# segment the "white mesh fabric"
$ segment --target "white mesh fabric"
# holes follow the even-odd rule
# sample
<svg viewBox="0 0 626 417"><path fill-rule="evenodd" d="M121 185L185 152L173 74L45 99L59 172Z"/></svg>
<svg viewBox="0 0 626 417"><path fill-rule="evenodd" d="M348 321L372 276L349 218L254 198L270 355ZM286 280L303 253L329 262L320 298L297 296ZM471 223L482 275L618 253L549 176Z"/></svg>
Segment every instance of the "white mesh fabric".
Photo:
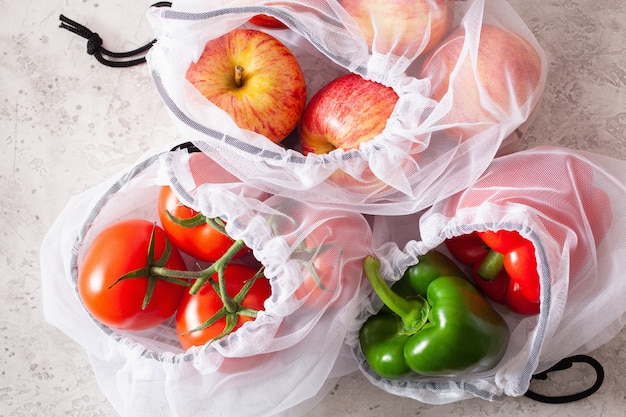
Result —
<svg viewBox="0 0 626 417"><path fill-rule="evenodd" d="M153 9L149 15L158 41L146 57L156 88L185 136L234 175L265 191L298 199L351 208L364 213L389 215L414 213L466 187L481 174L495 155L515 149L542 95L547 68L543 51L523 22L504 0L448 2L455 9L450 33L463 33L462 50L451 72L451 77L478 80L477 88L468 93L452 81L447 94L434 99L435 76L422 69L428 55L420 52L423 48L393 46L384 54L377 38L370 47L359 25L338 1L253 1L235 0L218 2L174 2L172 9ZM384 131L372 140L353 150L336 149L328 154L302 154L299 149L297 129L281 146L256 133L240 129L230 116L207 100L185 79L186 70L200 55L206 42L239 27L249 27L248 18L260 13L275 16L289 26L289 30L270 30L271 34L287 45L297 58L304 72L309 100L323 85L343 74L352 72L394 88L399 99ZM503 54L496 52L495 57L483 58L478 48L484 24L514 34L534 57L525 59L521 53ZM514 61L510 67L500 62L495 65L502 73L488 73L489 83L483 80L481 61ZM478 109L479 117L466 115L465 108ZM499 93L490 92L490 85L501 85ZM462 97L471 97L471 103L463 105ZM516 70L523 76L510 78ZM347 172L348 176L335 173L339 170Z"/></svg>
<svg viewBox="0 0 626 417"><path fill-rule="evenodd" d="M366 303L363 314L355 323L349 339L365 373L375 385L395 394L433 403L443 403L476 396L488 399L501 395L519 396L526 392L533 374L544 370L565 357L591 351L615 336L626 324L626 304L622 303L626 292L626 281L622 280L626 251L626 162L594 154L555 147L539 147L498 158L472 186L435 205L419 215L390 218L378 217L374 226L374 241L387 278L397 280L408 266L417 263L417 257L434 248L447 252L442 244L446 238L483 230L516 230L532 241L536 249L541 289L541 310L538 316L522 316L514 314L501 306L495 306L508 323L511 335L506 354L498 366L491 372L454 378L419 378L392 382L384 380L372 373L363 361L356 334L368 314L381 305L375 297L372 304Z"/></svg>
<svg viewBox="0 0 626 417"><path fill-rule="evenodd" d="M122 416L226 415L249 416L301 415L325 396L337 377L356 370L356 366L344 343L346 333L364 297L361 261L371 250L371 229L363 216L356 212L314 207L308 203L269 195L239 182L203 154L188 157L185 151L178 151L172 160L191 160L196 174L210 181L194 187L188 202L210 216L224 218L232 238L243 239L263 265L272 288L272 294L257 318L219 341L185 351L178 345L173 319L154 328L139 332L113 330L93 320L84 308L76 292L76 280L86 248L104 227L119 219L140 218L159 222L156 207L159 187L170 179L175 187L176 179L167 177L170 152L152 155L116 178L75 197L65 208L42 244L42 270L45 318L80 343L88 353L97 379L104 393ZM315 267L327 290L308 284L311 267ZM189 267L193 269L195 261L188 258Z"/></svg>

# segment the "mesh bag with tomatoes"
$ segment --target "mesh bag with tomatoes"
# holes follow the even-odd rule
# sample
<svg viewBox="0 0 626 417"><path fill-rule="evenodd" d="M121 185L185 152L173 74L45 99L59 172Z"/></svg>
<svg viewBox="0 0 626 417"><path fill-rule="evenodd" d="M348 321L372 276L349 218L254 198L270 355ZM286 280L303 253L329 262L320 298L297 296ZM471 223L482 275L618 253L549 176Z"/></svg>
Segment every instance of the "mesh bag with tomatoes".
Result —
<svg viewBox="0 0 626 417"><path fill-rule="evenodd" d="M328 393L337 377L358 369L345 343L346 333L364 297L361 260L371 249L371 228L363 216L355 212L315 207L308 203L271 195L241 182L203 154L180 150L151 153L125 172L72 198L42 242L42 275L45 318L85 347L100 387L121 416L216 415L259 416L303 414ZM192 172L175 171L173 161L185 159Z"/></svg>
<svg viewBox="0 0 626 417"><path fill-rule="evenodd" d="M515 150L543 93L547 69L545 54L525 24L505 0L432 1L332 0L298 1L226 0L218 1L174 1L171 9L155 8L148 14L158 40L146 58L157 90L184 136L234 175L272 194L352 208L365 214L411 214L467 187L481 174L495 155Z"/></svg>
<svg viewBox="0 0 626 417"><path fill-rule="evenodd" d="M382 303L375 295L366 303L348 339L365 375L377 386L392 393L430 403L444 403L475 397L490 399L503 395L520 396L528 391L532 375L545 371L563 359L588 353L612 339L626 324L626 282L622 276L626 263L626 162L591 153L546 146L498 157L479 179L467 189L436 204L424 212L408 216L377 217L373 229L375 253L381 264L380 273L390 283L405 280L406 272L414 265L419 266L424 255L435 250L446 255L461 268L463 276L477 288L507 323L509 338L503 355L488 368L477 367L473 372L434 372L427 374L412 371L396 378L383 378L373 370L379 363L368 364L359 332L368 318L378 313ZM472 350L481 339L462 335L456 340L459 357ZM450 345L440 345L438 351L446 350Z"/></svg>

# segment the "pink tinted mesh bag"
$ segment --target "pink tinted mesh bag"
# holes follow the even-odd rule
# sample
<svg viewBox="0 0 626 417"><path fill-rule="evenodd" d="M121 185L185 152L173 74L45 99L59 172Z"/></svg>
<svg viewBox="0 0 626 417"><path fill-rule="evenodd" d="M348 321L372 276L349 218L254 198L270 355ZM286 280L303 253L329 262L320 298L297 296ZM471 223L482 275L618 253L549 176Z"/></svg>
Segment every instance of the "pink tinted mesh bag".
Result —
<svg viewBox="0 0 626 417"><path fill-rule="evenodd" d="M383 8L358 10L360 2L320 0L304 1L223 0L219 1L174 1L171 9L154 7L148 15L158 40L146 58L158 92L187 139L237 177L267 192L324 204L351 208L364 213L390 215L413 213L469 186L484 170L496 154L503 154L515 149L542 96L547 68L545 55L529 29L505 0L429 1L433 8L411 33L411 40L398 36L399 18L385 16L396 13L385 1ZM265 31L286 45L298 60L306 81L307 103L324 86L341 75L353 73L392 88L399 98L381 134L351 149L336 148L328 153L303 153L299 143L300 134L298 128L281 144L274 143L262 134L240 128L228 114L203 96L186 77L187 69L200 58L206 43L238 28L252 28ZM249 23L249 18L264 13L288 25L288 30L264 29Z"/></svg>
<svg viewBox="0 0 626 417"><path fill-rule="evenodd" d="M418 257L435 248L449 254L443 242L448 238L486 230L515 230L534 244L541 290L539 315L519 315L498 304L492 303L508 323L511 336L505 356L494 370L479 374L469 374L454 378L419 377L396 381L386 380L376 375L367 365L359 348L358 330L367 317L380 308L380 302L376 296L365 303L362 314L355 322L348 339L364 374L377 386L394 394L436 404L476 397L491 399L501 395L518 396L527 393L532 375L546 370L564 358L590 352L615 337L626 323L626 282L623 278L626 254L626 162L597 154L554 147L539 147L497 158L477 181L466 189L436 204L424 212L409 216L377 217L373 228L375 253L382 262L383 275L391 281L399 279L408 266L418 263Z"/></svg>

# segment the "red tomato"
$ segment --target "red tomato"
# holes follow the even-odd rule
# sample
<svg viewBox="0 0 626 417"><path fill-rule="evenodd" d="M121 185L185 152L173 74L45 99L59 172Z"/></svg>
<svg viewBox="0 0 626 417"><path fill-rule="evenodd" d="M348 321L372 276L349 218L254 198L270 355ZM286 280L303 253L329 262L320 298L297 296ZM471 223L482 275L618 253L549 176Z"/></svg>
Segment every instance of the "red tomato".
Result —
<svg viewBox="0 0 626 417"><path fill-rule="evenodd" d="M295 295L297 299L304 300L306 305L313 307L321 307L333 298L338 290L340 277L339 274L342 248L336 244L328 244L309 248L304 251L310 251L311 258L302 262L304 267L305 273L302 283L295 291ZM308 244L314 244L309 238Z"/></svg>
<svg viewBox="0 0 626 417"><path fill-rule="evenodd" d="M128 330L140 330L155 326L163 322L175 312L183 293L187 287L159 279L155 277L148 278L145 274L135 278L130 278L115 282L127 273L149 267L151 263L148 254L152 233L154 229L154 261L159 261L166 247L167 238L163 230L150 221L134 219L120 221L109 226L98 235L87 250L83 261L78 270L77 286L79 295L85 307L94 318L106 325L117 329ZM186 270L185 264L177 249L170 244L170 253L167 261L158 265L175 270ZM141 307L148 290L150 280L154 280L154 290L145 308Z"/></svg>
<svg viewBox="0 0 626 417"><path fill-rule="evenodd" d="M177 248L186 253L199 260L210 262L214 262L224 255L234 242L231 238L217 230L213 227L206 223L193 227L184 227L174 222L167 214L168 212L178 219L188 219L194 217L198 212L182 204L177 198L169 186L163 186L160 190L158 198L158 212L161 223L168 237ZM235 257L239 257L245 254L248 250L243 248Z"/></svg>
<svg viewBox="0 0 626 417"><path fill-rule="evenodd" d="M179 340L185 350L194 345L200 346L217 337L222 333L226 325L226 318L221 318L211 325L201 330L191 331L204 323L216 314L224 306L220 297L210 284L205 284L194 296L188 292L183 295L176 316L176 327ZM228 264L225 269L226 290L230 297L235 297L247 281L257 273L256 269L240 264ZM271 294L271 286L266 278L260 277L255 282L248 293L241 302L242 307L254 310L263 310L265 301ZM252 316L236 315L237 322L232 332L242 326L245 322L255 320ZM217 282L218 277L215 273L212 278Z"/></svg>
<svg viewBox="0 0 626 417"><path fill-rule="evenodd" d="M305 240L304 256L303 265L305 269L305 275L301 284L296 290L294 294L296 298L303 301L309 307L318 308L326 305L339 302L343 298L350 298L360 282L362 275L362 253L354 248L353 239L367 239L370 229L365 219L349 214L349 217L338 217L329 219L311 231Z"/></svg>

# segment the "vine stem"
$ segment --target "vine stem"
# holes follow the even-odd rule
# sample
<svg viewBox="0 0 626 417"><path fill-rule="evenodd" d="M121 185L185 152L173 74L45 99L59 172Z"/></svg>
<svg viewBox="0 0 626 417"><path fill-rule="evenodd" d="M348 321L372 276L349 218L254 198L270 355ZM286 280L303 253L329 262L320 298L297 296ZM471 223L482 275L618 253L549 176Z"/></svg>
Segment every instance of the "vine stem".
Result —
<svg viewBox="0 0 626 417"><path fill-rule="evenodd" d="M150 267L150 273L155 276L195 280L189 292L193 295L197 294L201 287L206 284L209 279L216 273L218 274L219 284L220 288L224 287L224 271L226 267L238 252L246 246L243 240L236 240L222 257L205 269L198 271L185 271L169 269L164 267L154 266Z"/></svg>

